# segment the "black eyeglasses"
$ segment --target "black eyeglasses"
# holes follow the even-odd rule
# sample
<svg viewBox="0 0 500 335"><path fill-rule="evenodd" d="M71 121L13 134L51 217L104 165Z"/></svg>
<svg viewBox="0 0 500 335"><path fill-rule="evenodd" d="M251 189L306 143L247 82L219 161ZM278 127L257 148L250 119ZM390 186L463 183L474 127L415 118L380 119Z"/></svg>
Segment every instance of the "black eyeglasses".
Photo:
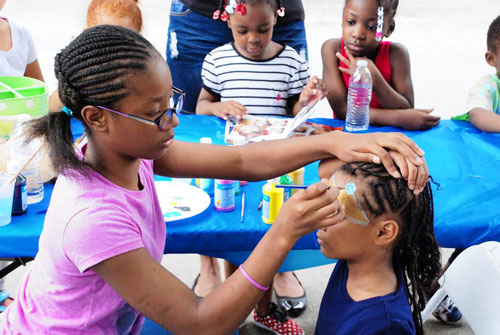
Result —
<svg viewBox="0 0 500 335"><path fill-rule="evenodd" d="M166 110L159 115L155 120L151 120L140 117L122 112L109 108L102 106L98 106L96 107L113 113L114 113L151 125L156 125L159 130L164 130L171 125L173 115L182 110L183 103L185 92L173 86L172 90L179 96L173 107Z"/></svg>

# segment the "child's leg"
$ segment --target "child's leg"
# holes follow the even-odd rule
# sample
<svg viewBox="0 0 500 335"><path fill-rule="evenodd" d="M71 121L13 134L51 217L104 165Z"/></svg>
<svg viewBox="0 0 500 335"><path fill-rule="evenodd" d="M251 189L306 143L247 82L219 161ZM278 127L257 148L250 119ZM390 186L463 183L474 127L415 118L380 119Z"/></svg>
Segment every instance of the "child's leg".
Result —
<svg viewBox="0 0 500 335"><path fill-rule="evenodd" d="M208 295L212 290L221 284L221 277L219 264L217 258L200 255L200 273L196 279L194 284L192 288L195 294L201 297Z"/></svg>

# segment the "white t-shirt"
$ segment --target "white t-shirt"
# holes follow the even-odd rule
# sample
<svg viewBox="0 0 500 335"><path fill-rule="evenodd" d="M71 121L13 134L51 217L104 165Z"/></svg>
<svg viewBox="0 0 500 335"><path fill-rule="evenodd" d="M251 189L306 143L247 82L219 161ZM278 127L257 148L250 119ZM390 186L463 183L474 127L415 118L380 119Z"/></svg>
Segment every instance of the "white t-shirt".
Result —
<svg viewBox="0 0 500 335"><path fill-rule="evenodd" d="M202 68L202 80L204 88L213 95L220 97L221 102L233 100L238 102L245 106L250 114L255 115L261 114L274 115L287 115L287 99L297 99L309 80L308 64L295 50L288 46L284 47L282 51L272 58L264 60L252 60L241 55L235 48L233 43L229 43L212 50L205 58Z"/></svg>
<svg viewBox="0 0 500 335"><path fill-rule="evenodd" d="M12 48L8 51L0 51L0 76L24 76L27 65L33 63L37 58L37 53L30 32L24 27L18 25L12 20L0 17L0 19L8 21L10 26L12 42Z"/></svg>

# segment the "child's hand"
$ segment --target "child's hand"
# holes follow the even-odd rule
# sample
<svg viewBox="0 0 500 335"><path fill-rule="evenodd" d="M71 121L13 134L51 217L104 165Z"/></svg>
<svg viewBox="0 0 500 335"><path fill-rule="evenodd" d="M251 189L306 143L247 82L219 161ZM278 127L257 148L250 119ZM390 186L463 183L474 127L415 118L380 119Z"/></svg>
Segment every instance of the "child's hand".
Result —
<svg viewBox="0 0 500 335"><path fill-rule="evenodd" d="M306 189L295 194L283 205L274 224L284 229L290 240L294 241L307 234L323 227L327 227L335 224L344 219L345 214L337 199L340 191L335 187L328 188L328 181L325 179L320 182L313 184Z"/></svg>
<svg viewBox="0 0 500 335"><path fill-rule="evenodd" d="M365 57L354 57L346 47L345 46L345 51L348 58L346 58L339 52L336 53L337 58L341 61L346 65L349 67L347 68L346 68L339 66L339 71L340 71L349 75L350 76L352 76L355 71L357 67L357 60L366 60L367 62L367 66L371 73L373 73L374 68L377 68L376 67L373 62L373 61Z"/></svg>
<svg viewBox="0 0 500 335"><path fill-rule="evenodd" d="M410 138L400 133L373 133L359 134L331 132L325 135L316 135L319 136L331 136L333 141L341 141L342 145L335 145L331 153L334 156L345 162L355 162L359 161L368 162L379 164L382 163L387 170L393 177L397 178L401 177L395 166L392 158L386 150L397 151L416 166L424 164L422 157L424 153Z"/></svg>
<svg viewBox="0 0 500 335"><path fill-rule="evenodd" d="M396 125L404 129L411 130L426 130L431 128L439 124L440 120L439 116L430 115L434 109L406 109L398 112L397 115Z"/></svg>
<svg viewBox="0 0 500 335"><path fill-rule="evenodd" d="M239 121L242 118L248 113L246 108L241 104L235 101L226 101L224 102L217 102L213 104L212 110L212 114L222 119L226 120L230 117L232 117Z"/></svg>
<svg viewBox="0 0 500 335"><path fill-rule="evenodd" d="M324 91L324 86L322 82L317 76L313 76L308 83L304 88L301 93L299 99L299 104L303 107L307 106L307 105L311 100L312 99L319 95L320 97L321 98L325 96Z"/></svg>

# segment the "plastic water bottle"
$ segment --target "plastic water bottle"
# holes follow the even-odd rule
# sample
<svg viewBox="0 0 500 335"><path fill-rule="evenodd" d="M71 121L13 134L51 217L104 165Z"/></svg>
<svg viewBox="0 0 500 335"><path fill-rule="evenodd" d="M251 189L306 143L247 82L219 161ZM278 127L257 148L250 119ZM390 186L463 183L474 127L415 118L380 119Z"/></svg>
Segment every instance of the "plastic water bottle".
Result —
<svg viewBox="0 0 500 335"><path fill-rule="evenodd" d="M358 60L356 70L350 78L349 84L346 122L345 127L347 131L351 132L367 130L369 125L369 106L371 98L372 88L372 78L367 66L367 60Z"/></svg>
<svg viewBox="0 0 500 335"><path fill-rule="evenodd" d="M9 146L11 159L17 161L21 165L25 163L32 154L32 153L36 151L42 143L40 139L35 139L26 143L26 131L25 124L23 123L17 126L13 131L9 141ZM26 179L27 201L28 204L32 204L42 201L44 194L44 187L40 167L41 169L40 153L38 153L31 161L22 172Z"/></svg>

